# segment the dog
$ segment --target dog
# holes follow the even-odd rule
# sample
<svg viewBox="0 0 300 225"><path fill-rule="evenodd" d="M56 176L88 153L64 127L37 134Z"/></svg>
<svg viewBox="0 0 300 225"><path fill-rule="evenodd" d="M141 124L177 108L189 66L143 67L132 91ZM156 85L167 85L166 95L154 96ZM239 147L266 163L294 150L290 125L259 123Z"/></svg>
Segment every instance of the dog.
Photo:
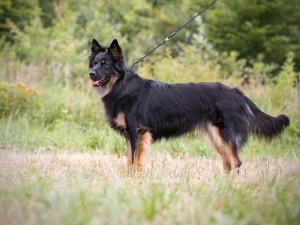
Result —
<svg viewBox="0 0 300 225"><path fill-rule="evenodd" d="M289 126L290 121L288 117L282 114L275 118L263 112L247 97L238 88L231 88L221 83L206 82L169 84L140 77L137 73L126 65L124 54L116 39L113 40L109 47L102 46L93 38L91 45L91 52L89 58L89 73L92 85L100 95L104 105L107 121L111 127L125 136L127 145L127 163L128 167L142 168L151 143L162 138L176 137L200 129L208 138L221 157L224 171L238 170L242 163L238 155L239 151L247 141L249 135L252 134L260 138L271 139L283 132L285 128Z"/></svg>

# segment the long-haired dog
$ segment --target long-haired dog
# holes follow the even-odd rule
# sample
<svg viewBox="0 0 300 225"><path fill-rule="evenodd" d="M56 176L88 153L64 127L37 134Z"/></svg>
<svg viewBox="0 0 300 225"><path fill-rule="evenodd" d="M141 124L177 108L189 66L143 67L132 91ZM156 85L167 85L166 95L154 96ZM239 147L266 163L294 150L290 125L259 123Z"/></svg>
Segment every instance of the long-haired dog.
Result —
<svg viewBox="0 0 300 225"><path fill-rule="evenodd" d="M210 82L170 84L142 78L130 68L126 66L123 52L117 41L113 40L109 47L103 47L93 38L89 60L89 74L93 85L101 97L104 104L107 120L111 127L125 136L127 143L127 161L129 168L133 165L140 169L152 141L181 135L199 129L203 131L219 154L222 160L224 171L228 172L233 169L239 168L241 164L238 153L249 137L249 133L261 138L270 139L281 133L289 124L289 118L285 115L273 117L263 112L247 97L238 88L231 88L223 84Z"/></svg>

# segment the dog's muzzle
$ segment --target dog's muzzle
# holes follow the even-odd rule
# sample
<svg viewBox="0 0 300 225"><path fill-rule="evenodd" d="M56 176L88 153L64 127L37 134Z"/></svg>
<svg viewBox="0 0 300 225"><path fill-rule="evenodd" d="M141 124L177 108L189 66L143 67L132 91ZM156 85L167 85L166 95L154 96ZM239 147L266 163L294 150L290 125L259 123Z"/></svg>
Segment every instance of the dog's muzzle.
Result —
<svg viewBox="0 0 300 225"><path fill-rule="evenodd" d="M104 76L103 78L99 79L99 76L97 76L96 72L92 70L91 70L89 74L90 76L91 82L94 87L98 87L104 85L105 85L108 80L109 76Z"/></svg>
<svg viewBox="0 0 300 225"><path fill-rule="evenodd" d="M101 79L99 80L93 80L92 78L91 82L94 87L97 87L102 86L106 84L109 78L109 76L106 76Z"/></svg>

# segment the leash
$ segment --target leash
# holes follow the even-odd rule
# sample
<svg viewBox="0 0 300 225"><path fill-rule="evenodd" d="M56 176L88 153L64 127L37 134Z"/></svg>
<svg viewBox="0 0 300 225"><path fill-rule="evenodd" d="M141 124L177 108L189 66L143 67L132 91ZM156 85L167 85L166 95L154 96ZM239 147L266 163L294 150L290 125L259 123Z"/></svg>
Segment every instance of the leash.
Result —
<svg viewBox="0 0 300 225"><path fill-rule="evenodd" d="M143 60L152 53L158 48L164 44L174 36L185 27L190 23L197 17L200 15L216 2L218 0L213 0L213 2L212 2L200 11L192 18L187 22L172 33L168 36L162 41L154 48L150 51L144 56L138 60L136 61L134 61L133 65L130 67L132 68L141 61Z"/></svg>

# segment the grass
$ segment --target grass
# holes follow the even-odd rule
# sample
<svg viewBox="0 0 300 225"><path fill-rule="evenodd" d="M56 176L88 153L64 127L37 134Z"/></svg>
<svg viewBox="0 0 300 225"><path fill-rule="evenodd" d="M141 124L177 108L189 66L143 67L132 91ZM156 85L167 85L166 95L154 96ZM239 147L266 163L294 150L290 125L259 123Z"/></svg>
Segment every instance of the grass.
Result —
<svg viewBox="0 0 300 225"><path fill-rule="evenodd" d="M300 156L299 105L293 106L287 113L291 120L291 127L278 138L271 142L260 141L250 138L240 155L243 163L240 175L223 175L221 168L221 162L215 151L198 134L191 134L177 139L163 140L152 145L152 152L148 161L147 169L132 175L126 170L126 147L125 140L105 123L103 108L99 105L99 97L88 89L48 87L37 97L36 108L24 108L22 112L11 110L9 116L0 118L0 224L60 224L64 225L107 224L256 224L300 224ZM276 115L274 108L266 96L253 87L252 95L263 109Z"/></svg>
<svg viewBox="0 0 300 225"><path fill-rule="evenodd" d="M296 155L290 156L268 157L267 160L261 157L246 158L239 175L224 175L221 171L219 158L200 156L192 156L185 154L173 154L154 151L149 158L146 170L132 175L126 171L126 156L122 154L109 154L97 151L95 152L45 151L38 149L31 151L24 149L0 149L0 202L0 224L140 224L299 224L300 214L300 193L299 189L300 181L300 160Z"/></svg>
<svg viewBox="0 0 300 225"><path fill-rule="evenodd" d="M14 147L30 149L42 148L40 149L60 151L60 149L66 149L78 151L88 151L101 150L102 152L111 153L126 152L126 146L125 139L110 128L104 121L100 121L98 126L92 124L84 127L71 121L60 121L50 128L30 121L30 118L25 115L17 118L12 117L0 119L0 144L1 148ZM248 157L256 156L258 155L267 157L270 156L280 156L283 154L293 155L294 154L300 155L299 147L300 145L300 139L292 135L287 131L278 138L270 142L261 141L251 138L244 147L242 154ZM211 145L198 134L192 134L179 138L161 141L153 144L152 149L156 151L163 152L182 153L197 156L215 157L216 154Z"/></svg>

